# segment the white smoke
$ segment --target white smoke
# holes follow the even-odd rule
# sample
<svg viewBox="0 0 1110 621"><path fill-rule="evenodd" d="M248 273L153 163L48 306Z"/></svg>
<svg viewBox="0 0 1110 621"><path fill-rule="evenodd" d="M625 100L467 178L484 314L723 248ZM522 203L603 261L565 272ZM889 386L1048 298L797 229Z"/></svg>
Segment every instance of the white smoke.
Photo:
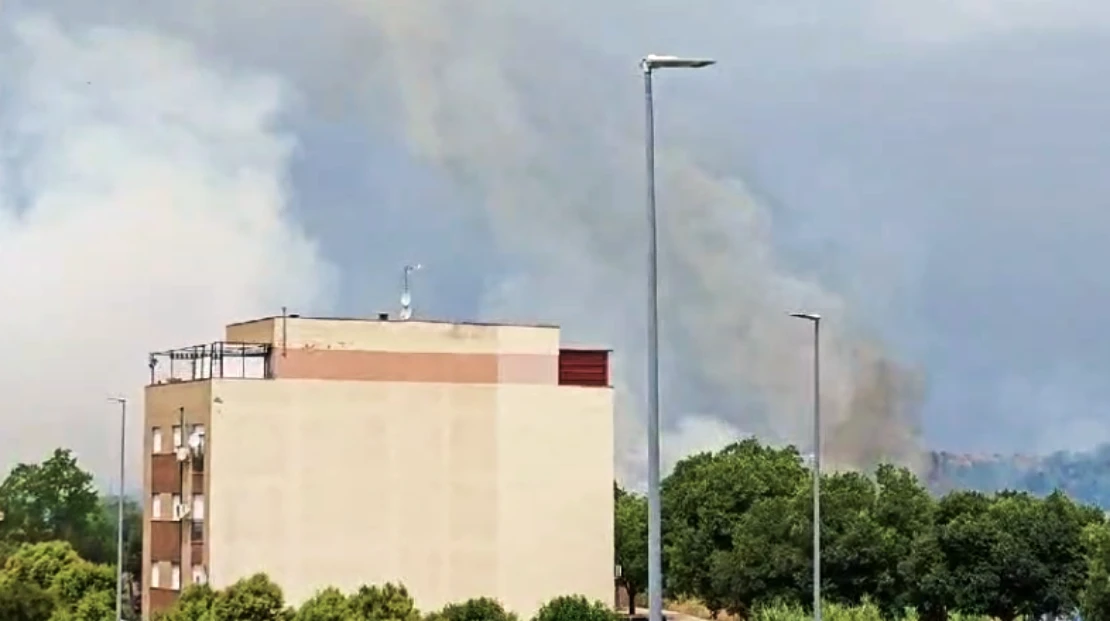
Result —
<svg viewBox="0 0 1110 621"><path fill-rule="evenodd" d="M7 52L0 59L0 128L3 150L0 162L0 384L0 462L38 460L56 446L71 446L94 472L108 473L116 454L116 408L105 400L110 395L125 395L133 401L130 441L137 442L148 351L218 340L225 322L274 312L283 304L306 307L326 298L329 271L288 215L287 166L296 141L276 129L277 118L290 93L283 81L267 75L219 70L207 64L189 44L149 32L107 27L68 31L46 16L19 18L5 32Z"/></svg>
<svg viewBox="0 0 1110 621"><path fill-rule="evenodd" d="M16 151L0 170L5 202L0 251L6 305L0 318L15 336L2 387L14 396L3 406L22 455L66 442L103 461L103 396L142 383L142 354L153 346L207 340L227 320L325 300L326 270L284 211L290 138L274 130L275 118L294 86L310 115L341 121L353 131L388 130L422 161L477 200L511 272L486 291L486 318L555 321L566 326L569 338L615 347L621 392L618 432L622 472L635 479L642 457L644 250L642 131L638 55L652 51L712 54L732 44L731 20L751 19L804 30L806 20L845 19L875 40L915 20L911 8L860 0L834 17L808 0L810 17L788 19L773 5L714 2L700 11L659 2L634 12L629 3L529 5L505 0L465 3L443 0L199 1L169 5L111 0L116 29L88 28L104 18L100 5L56 0L77 26L61 30L49 21L20 22L15 54L5 58L5 146ZM664 413L669 453L724 443L741 432L807 444L811 345L807 325L787 319L786 311L804 309L825 315L824 369L826 418L846 442L883 443L862 430L888 429L899 444L915 425L900 408L898 370L840 293L783 267L776 258L768 212L748 195L742 182L718 174L693 157L671 121L697 109L678 87L728 78L727 65L696 75L667 74L659 79ZM958 12L960 36L997 30L992 11ZM845 459L903 451L905 446L845 446ZM729 142L727 112L695 119ZM466 205L415 205L426 219Z"/></svg>

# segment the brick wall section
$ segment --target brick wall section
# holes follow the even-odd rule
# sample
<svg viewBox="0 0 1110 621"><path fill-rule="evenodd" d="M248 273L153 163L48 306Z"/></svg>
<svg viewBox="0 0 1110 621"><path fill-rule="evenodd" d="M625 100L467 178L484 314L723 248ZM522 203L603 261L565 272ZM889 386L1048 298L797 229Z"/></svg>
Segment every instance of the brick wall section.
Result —
<svg viewBox="0 0 1110 621"><path fill-rule="evenodd" d="M181 522L164 520L156 520L151 522L151 540L150 545L152 562L165 561L180 563L181 559Z"/></svg>
<svg viewBox="0 0 1110 621"><path fill-rule="evenodd" d="M181 467L174 454L157 454L151 456L151 488L148 493L155 494L180 494L182 489Z"/></svg>
<svg viewBox="0 0 1110 621"><path fill-rule="evenodd" d="M305 348L273 353L273 374L275 378L397 382L418 382L464 384L552 384L556 383L557 356L541 354L470 354L335 350Z"/></svg>
<svg viewBox="0 0 1110 621"><path fill-rule="evenodd" d="M178 597L178 592L170 589L160 588L150 588L150 612L153 613L164 611L170 608L176 601Z"/></svg>

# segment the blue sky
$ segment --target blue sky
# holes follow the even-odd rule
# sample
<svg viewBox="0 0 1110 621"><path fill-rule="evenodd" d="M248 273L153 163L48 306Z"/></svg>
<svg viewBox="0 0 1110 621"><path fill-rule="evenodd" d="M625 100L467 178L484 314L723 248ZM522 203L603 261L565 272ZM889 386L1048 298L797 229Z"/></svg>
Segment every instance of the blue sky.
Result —
<svg viewBox="0 0 1110 621"><path fill-rule="evenodd" d="M3 453L30 459L60 443L76 446L99 468L112 456L101 393L139 394L145 351L215 338L221 324L288 305L306 311L366 315L395 306L402 264L422 261L416 298L424 313L441 317L560 321L572 339L611 344L620 352L622 466L634 472L642 449L638 410L642 348L641 87L635 61L646 52L712 55L721 63L703 72L662 74L657 82L664 244L665 401L670 458L747 433L803 442L806 428L806 337L780 313L802 305L830 316L829 396L833 419L851 419L850 394L861 382L857 350L879 351L925 380L920 415L927 446L976 451L1083 449L1108 439L1110 340L1099 311L1108 304L1106 178L1110 9L1092 1L983 0L975 3L778 0L771 2L552 4L348 1L210 2L158 7L135 1L8 0L0 10L0 269L14 302L0 314L19 335L1 387L15 396L3 413ZM57 391L58 372L70 377L71 391Z"/></svg>

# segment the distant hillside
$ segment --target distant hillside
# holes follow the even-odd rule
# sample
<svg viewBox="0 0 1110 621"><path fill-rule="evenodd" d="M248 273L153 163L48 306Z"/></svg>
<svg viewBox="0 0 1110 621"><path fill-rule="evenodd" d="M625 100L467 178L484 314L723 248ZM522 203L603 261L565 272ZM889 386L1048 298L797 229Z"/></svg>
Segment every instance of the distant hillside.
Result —
<svg viewBox="0 0 1110 621"><path fill-rule="evenodd" d="M1110 443L1087 453L1058 452L1044 457L1020 455L975 455L940 452L931 452L931 468L927 483L934 491L941 493L954 489L971 489L988 492L1004 489L1012 489L1045 495L1058 487L1077 500L1110 510Z"/></svg>

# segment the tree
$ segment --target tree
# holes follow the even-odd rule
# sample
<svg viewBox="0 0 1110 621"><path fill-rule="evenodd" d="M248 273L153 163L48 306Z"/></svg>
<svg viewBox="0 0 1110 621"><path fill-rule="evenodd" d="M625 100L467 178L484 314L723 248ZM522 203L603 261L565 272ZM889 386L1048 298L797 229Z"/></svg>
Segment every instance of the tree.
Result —
<svg viewBox="0 0 1110 621"><path fill-rule="evenodd" d="M86 541L73 544L82 557L94 563L115 564L117 555L117 545L118 497L105 497L99 503L99 508L90 519ZM133 499L124 497L124 571L138 582L142 577L142 507Z"/></svg>
<svg viewBox="0 0 1110 621"><path fill-rule="evenodd" d="M34 543L55 540L68 541L80 552L94 543L92 530L100 510L100 501L91 474L81 469L70 451L57 448L52 456L40 464L18 464L0 486L0 511L4 511L4 519L0 524L0 538L23 543Z"/></svg>
<svg viewBox="0 0 1110 621"><path fill-rule="evenodd" d="M1088 524L1085 528L1083 535L1087 564L1087 573L1084 586L1081 592L1079 602L1079 610L1084 621L1110 621L1110 525L1102 522Z"/></svg>
<svg viewBox="0 0 1110 621"><path fill-rule="evenodd" d="M100 621L105 618L99 614L106 604L110 616L114 615L116 582L114 568L92 563L80 558L68 542L52 541L33 544L24 544L9 557L0 576L0 580L7 586L12 598L22 606L42 606L41 601L48 601L53 621ZM12 615L30 614L13 610ZM0 619L8 619L0 613Z"/></svg>
<svg viewBox="0 0 1110 621"><path fill-rule="evenodd" d="M910 470L885 464L877 469L875 476L877 495L873 511L875 520L882 530L882 551L884 558L873 597L875 602L886 617L901 617L906 609L913 605L910 594L914 586L900 565L913 556L915 541L931 532L935 515L935 502L926 489Z"/></svg>
<svg viewBox="0 0 1110 621"><path fill-rule="evenodd" d="M19 548L8 558L4 567L4 573L8 578L33 584L44 590L50 589L53 585L55 578L64 571L82 560L70 544L63 541L53 541L35 544L25 544Z"/></svg>
<svg viewBox="0 0 1110 621"><path fill-rule="evenodd" d="M348 621L350 617L350 609L347 596L336 588L330 587L317 592L313 597L304 602L298 610L295 617L295 621Z"/></svg>
<svg viewBox="0 0 1110 621"><path fill-rule="evenodd" d="M222 621L280 621L286 617L283 594L280 588L264 574L259 573L240 580L215 595L209 613L212 619Z"/></svg>
<svg viewBox="0 0 1110 621"><path fill-rule="evenodd" d="M804 510L803 494L799 491L791 497L774 497L761 499L736 521L731 548L714 552L708 563L711 574L711 589L718 594L720 607L746 618L759 603L785 602L798 603L807 581L806 573L809 565L810 517Z"/></svg>
<svg viewBox="0 0 1110 621"><path fill-rule="evenodd" d="M934 539L921 542L927 546L935 543L936 549L921 550L933 564L926 563L923 568L936 584L948 586L948 590L936 593L942 600L929 603L936 613L946 615L954 608L966 613L991 615L999 618L1016 613L1012 604L997 599L1000 569L996 554L1002 534L990 515L994 500L979 492L955 492L945 496L938 504Z"/></svg>
<svg viewBox="0 0 1110 621"><path fill-rule="evenodd" d="M1028 545L1033 552L1035 574L1012 588L1025 590L1028 598L1022 614L1031 617L1060 617L1077 609L1079 605L1079 597L1086 581L1087 567L1083 536L1085 527L1093 523L1101 523L1102 517L1078 506L1058 490L1040 501L1025 496L1023 501L1033 509L1025 528L1015 529L1009 524L1003 522L1003 529L1015 531L1021 536L1015 545Z"/></svg>
<svg viewBox="0 0 1110 621"><path fill-rule="evenodd" d="M581 596L566 596L556 598L542 606L532 621L619 621L620 617L608 606L601 602L592 602Z"/></svg>
<svg viewBox="0 0 1110 621"><path fill-rule="evenodd" d="M46 591L33 582L16 579L10 576L0 573L0 619L7 621L47 621L51 618L55 607L53 599Z"/></svg>
<svg viewBox="0 0 1110 621"><path fill-rule="evenodd" d="M907 588L900 598L916 609L922 621L946 621L950 610L954 608L956 601L956 585L948 566L948 562L936 531L930 530L915 537L911 543L908 556L898 564L897 571L899 579ZM890 605L889 601L883 603Z"/></svg>
<svg viewBox="0 0 1110 621"><path fill-rule="evenodd" d="M973 492L955 492L944 497L937 506L937 515L933 534L916 539L909 562L904 565L911 590L911 598L923 614L941 619L951 610L994 617L1003 621L1011 621L1018 617L1060 616L1076 610L1087 567L1083 554L1083 529L1095 517L1058 493L1041 500L1024 493L1003 492L992 498Z"/></svg>
<svg viewBox="0 0 1110 621"><path fill-rule="evenodd" d="M50 621L105 621L115 618L115 598L113 592L100 591L87 594L74 607L55 614Z"/></svg>
<svg viewBox="0 0 1110 621"><path fill-rule="evenodd" d="M403 585L388 583L382 586L362 586L350 598L349 605L354 618L360 621L418 621L420 616L413 599Z"/></svg>
<svg viewBox="0 0 1110 621"><path fill-rule="evenodd" d="M429 615L425 621L517 621L516 615L506 612L502 605L495 600L483 597L468 600L459 604L449 604L440 611Z"/></svg>
<svg viewBox="0 0 1110 621"><path fill-rule="evenodd" d="M159 618L163 621L215 621L211 615L211 611L216 597L216 592L206 584L194 584L184 589L178 599L170 610L164 612Z"/></svg>
<svg viewBox="0 0 1110 621"><path fill-rule="evenodd" d="M107 594L114 611L116 584L115 570L111 566L95 564L83 560L79 560L57 573L52 582L51 591L56 597L60 606L67 608L76 608L86 597Z"/></svg>
<svg viewBox="0 0 1110 621"><path fill-rule="evenodd" d="M867 476L856 472L845 472L823 476L821 496L822 578L822 595L830 601L850 605L858 605L878 593L881 581L888 566L887 533L876 519L877 486ZM809 569L805 582L808 597L803 600L812 607L812 553L806 558ZM805 493L803 505L808 513L812 514L812 493ZM806 528L812 540L812 518Z"/></svg>
<svg viewBox="0 0 1110 621"><path fill-rule="evenodd" d="M712 611L721 610L726 593L718 592L707 560L732 550L736 523L759 499L792 496L808 475L794 447L780 449L765 447L752 438L729 446L715 454L704 453L682 460L663 484L664 530L668 582L665 586L672 595L689 595L701 598Z"/></svg>
<svg viewBox="0 0 1110 621"><path fill-rule="evenodd" d="M635 597L646 590L648 577L647 560L648 552L647 548L648 510L646 498L636 494L626 492L615 485L615 562L621 568L619 581L626 590L629 598L629 614L635 614Z"/></svg>

